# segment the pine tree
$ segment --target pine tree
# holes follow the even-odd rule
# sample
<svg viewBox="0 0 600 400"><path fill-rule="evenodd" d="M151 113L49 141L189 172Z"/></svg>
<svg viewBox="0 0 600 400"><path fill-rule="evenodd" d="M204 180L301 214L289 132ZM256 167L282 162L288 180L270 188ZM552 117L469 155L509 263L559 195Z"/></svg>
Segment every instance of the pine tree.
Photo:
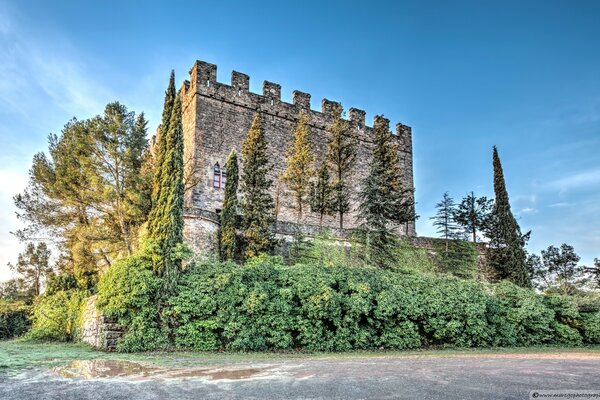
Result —
<svg viewBox="0 0 600 400"><path fill-rule="evenodd" d="M220 217L219 244L220 256L222 261L235 260L239 253L239 246L237 234L239 227L237 215L238 209L238 200L237 196L238 182L238 165L236 152L232 150L227 159L226 166L227 180L225 185L223 207Z"/></svg>
<svg viewBox="0 0 600 400"><path fill-rule="evenodd" d="M322 162L317 174L317 179L316 183L313 183L310 198L311 211L318 213L320 217L319 224L322 225L324 215L330 215L333 211L333 196L328 167L327 162Z"/></svg>
<svg viewBox="0 0 600 400"><path fill-rule="evenodd" d="M441 201L436 204L437 211L436 215L430 218L434 221L433 225L444 240L445 244L445 253L448 254L450 240L457 239L459 235L459 228L455 220L456 206L453 200L449 195L448 192L445 192Z"/></svg>
<svg viewBox="0 0 600 400"><path fill-rule="evenodd" d="M489 216L493 206L493 200L482 197L476 197L472 191L467 196L463 198L456 210L455 217L457 224L463 229L464 233L472 236L473 243L477 243L477 233L484 230L489 220Z"/></svg>
<svg viewBox="0 0 600 400"><path fill-rule="evenodd" d="M32 243L27 244L25 252L19 254L17 263L14 266L9 263L10 269L22 276L22 289L34 296L39 296L44 282L53 272L49 264L49 261L51 253L45 242L41 242L36 245Z"/></svg>
<svg viewBox="0 0 600 400"><path fill-rule="evenodd" d="M160 171L162 179L157 202L153 205L154 211L150 216L157 219L149 221L154 224L154 229L149 237L155 246L156 252L153 259L153 266L156 273L160 276L165 277L168 287L172 289L181 265L177 252L183 241L183 198L184 194L183 179L183 131L181 117L181 99L178 94L175 101L165 144L165 156Z"/></svg>
<svg viewBox="0 0 600 400"><path fill-rule="evenodd" d="M349 134L348 123L342 117L342 109L341 105L337 105L334 109L334 120L332 124L328 129L330 136L326 158L327 162L333 173L333 179L332 186L333 194L331 207L333 211L337 212L339 216L339 223L340 229L343 229L343 222L344 216L350 209L349 189L350 183L350 174L356 158L357 152L357 142L356 138Z"/></svg>
<svg viewBox="0 0 600 400"><path fill-rule="evenodd" d="M152 148L152 154L154 170L151 201L153 208L151 212L157 213L159 208L153 206L158 203L163 180L162 173L162 166L166 156L167 138L170 127L170 122L172 115L176 96L174 71L171 71L168 87L165 93L161 124L158 129L156 138ZM160 219L151 214L149 220L147 229L149 237L153 235L156 228L155 223Z"/></svg>
<svg viewBox="0 0 600 400"><path fill-rule="evenodd" d="M291 191L293 196L293 203L297 213L297 218L299 222L303 214L303 206L306 200L310 190L310 181L314 173L314 165L315 159L310 141L310 129L308 125L308 117L305 113L301 113L293 135L294 139L292 144L289 149L287 160L287 167L282 176L282 180Z"/></svg>
<svg viewBox="0 0 600 400"><path fill-rule="evenodd" d="M273 182L267 177L269 167L266 143L260 120L260 116L257 112L254 117L253 121L242 148L242 156L243 166L240 184L241 198L242 226L244 245L244 256L248 258L257 256L263 252L267 252L273 247L273 238L270 228L274 221L273 214L273 200L269 190Z"/></svg>
<svg viewBox="0 0 600 400"><path fill-rule="evenodd" d="M496 272L499 278L509 280L522 287L531 287L531 283L527 263L527 255L524 248L531 232L522 234L519 226L511 211L508 194L506 189L503 171L496 146L493 146L494 183L495 201L486 235L490 239L488 247L488 263Z"/></svg>
<svg viewBox="0 0 600 400"><path fill-rule="evenodd" d="M368 260L383 268L395 261L394 248L397 244L396 236L393 232L393 228L415 219L414 206L409 191L403 188L401 171L399 166L398 145L389 129L389 121L381 116L376 116L373 131L373 137L374 141L369 172L360 194L361 202L359 209L360 226L366 248Z"/></svg>
<svg viewBox="0 0 600 400"><path fill-rule="evenodd" d="M150 196L151 192L148 174L143 171L142 162L148 151L146 136L146 121L142 114L137 116L119 102L107 104L103 114L87 120L70 120L59 135L49 135L49 152L35 154L30 173L30 182L24 192L14 197L15 204L19 210L18 217L26 222L25 228L15 233L23 242L43 236L52 238L64 262L61 266L76 276L82 287L92 286L99 271L110 266L114 260L132 253L137 246L140 229L147 219L150 208Z"/></svg>

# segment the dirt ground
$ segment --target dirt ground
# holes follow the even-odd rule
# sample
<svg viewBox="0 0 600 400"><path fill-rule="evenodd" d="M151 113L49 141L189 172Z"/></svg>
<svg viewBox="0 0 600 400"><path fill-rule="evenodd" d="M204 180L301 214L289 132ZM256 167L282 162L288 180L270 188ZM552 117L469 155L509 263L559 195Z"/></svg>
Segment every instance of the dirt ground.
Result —
<svg viewBox="0 0 600 400"><path fill-rule="evenodd" d="M0 399L22 400L71 399L96 399L100 400L125 399L308 399L528 399L531 390L600 390L600 352L532 353L468 354L421 356L404 355L340 357L313 357L285 360L277 357L272 361L264 359L225 363L195 363L187 359L184 367L159 365L155 363L117 359L75 360L59 366L40 365L21 369L0 371Z"/></svg>

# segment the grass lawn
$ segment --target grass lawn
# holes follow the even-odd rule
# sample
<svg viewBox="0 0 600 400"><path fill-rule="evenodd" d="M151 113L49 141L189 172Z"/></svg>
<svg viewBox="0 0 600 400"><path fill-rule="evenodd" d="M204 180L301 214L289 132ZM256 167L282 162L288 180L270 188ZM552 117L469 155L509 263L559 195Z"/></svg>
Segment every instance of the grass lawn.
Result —
<svg viewBox="0 0 600 400"><path fill-rule="evenodd" d="M144 362L165 367L174 366L184 367L217 364L227 364L255 362L282 362L286 360L334 358L377 357L442 357L500 355L527 355L577 353L593 354L600 356L600 346L567 348L561 347L494 348L490 349L448 349L397 351L360 351L340 353L269 352L257 353L244 353L230 352L226 353L185 351L137 353L130 354L106 352L93 349L85 344L75 343L35 343L16 340L0 341L0 371L13 371L25 368L42 367L51 367L64 365L74 360L90 360L94 359L121 360Z"/></svg>

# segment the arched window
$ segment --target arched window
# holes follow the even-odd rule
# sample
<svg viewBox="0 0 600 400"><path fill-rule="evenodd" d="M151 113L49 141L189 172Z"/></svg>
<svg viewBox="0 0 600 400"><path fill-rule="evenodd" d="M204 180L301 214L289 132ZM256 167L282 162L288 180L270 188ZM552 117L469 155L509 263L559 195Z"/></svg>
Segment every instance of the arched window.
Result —
<svg viewBox="0 0 600 400"><path fill-rule="evenodd" d="M226 183L227 179L226 172L226 166L222 166L224 167L221 170L221 187L224 188L225 188Z"/></svg>
<svg viewBox="0 0 600 400"><path fill-rule="evenodd" d="M213 187L216 188L220 188L221 186L221 174L220 167L218 163L216 163L213 168Z"/></svg>

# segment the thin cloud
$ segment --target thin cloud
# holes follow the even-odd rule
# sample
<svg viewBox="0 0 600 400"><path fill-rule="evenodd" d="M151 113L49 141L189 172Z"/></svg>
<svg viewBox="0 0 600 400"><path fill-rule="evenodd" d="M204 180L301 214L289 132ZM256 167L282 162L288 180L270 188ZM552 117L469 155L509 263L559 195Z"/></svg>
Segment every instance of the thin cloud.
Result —
<svg viewBox="0 0 600 400"><path fill-rule="evenodd" d="M569 207L573 205L572 203L564 202L559 202L557 203L549 204L548 207L551 208L562 208Z"/></svg>
<svg viewBox="0 0 600 400"><path fill-rule="evenodd" d="M8 22L6 15L0 22L0 105L4 105L10 111L30 118L33 113L38 114L40 103L44 103L46 107L57 107L63 112L67 112L71 115L91 116L102 110L104 102L113 97L109 90L90 78L90 74L85 72L86 67L65 49L69 48L68 42L60 38L53 37L51 47L35 41L24 32Z"/></svg>
<svg viewBox="0 0 600 400"><path fill-rule="evenodd" d="M573 189L580 189L578 188L600 185L600 168L596 168L590 170L578 172L571 175L556 180L549 183L547 186L550 189L554 189L562 191Z"/></svg>

